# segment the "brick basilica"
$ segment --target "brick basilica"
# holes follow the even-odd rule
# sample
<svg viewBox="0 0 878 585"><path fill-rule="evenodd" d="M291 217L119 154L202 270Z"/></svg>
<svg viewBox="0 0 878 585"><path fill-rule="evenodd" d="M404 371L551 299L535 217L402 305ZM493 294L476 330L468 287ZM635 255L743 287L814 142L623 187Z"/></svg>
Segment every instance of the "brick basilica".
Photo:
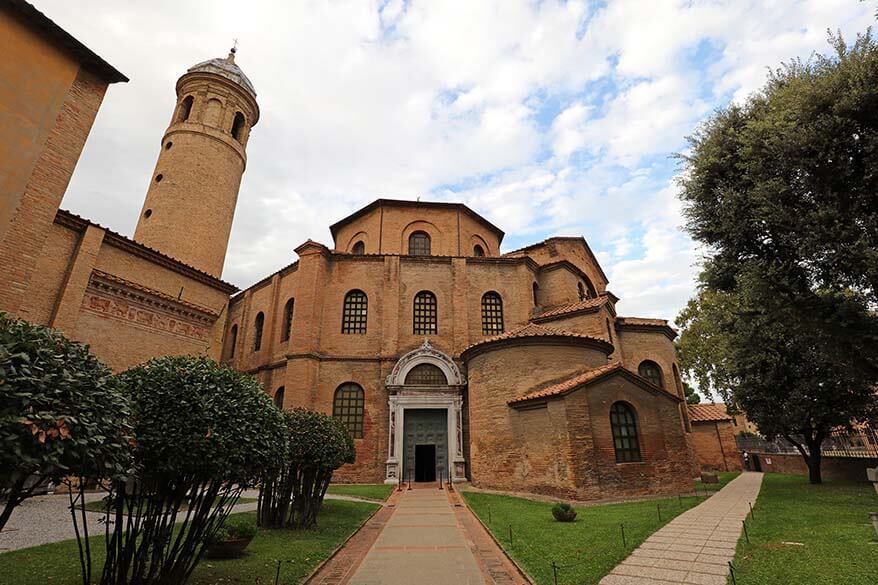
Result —
<svg viewBox="0 0 878 585"><path fill-rule="evenodd" d="M128 79L25 2L13 2L0 21L0 33L10 40L20 58L4 74L12 81L0 90L0 105L18 114L9 141L27 145L2 164L9 196L0 206L0 309L58 329L85 343L116 371L161 354L205 354L256 376L279 407L301 406L335 414L356 438L357 462L338 471L338 480L363 482L432 481L449 478L486 488L588 499L680 492L689 489L696 470L690 444L690 425L675 357L673 329L663 320L618 316L605 273L583 237L554 237L515 251L501 252L503 231L463 204L378 199L331 226L331 246L308 240L294 249L299 259L243 291L220 279L251 131L260 119L255 89L230 55L193 65L176 83L176 105L158 149L159 153L133 239L58 208L108 84ZM20 99L27 77L37 75L52 90Z"/></svg>

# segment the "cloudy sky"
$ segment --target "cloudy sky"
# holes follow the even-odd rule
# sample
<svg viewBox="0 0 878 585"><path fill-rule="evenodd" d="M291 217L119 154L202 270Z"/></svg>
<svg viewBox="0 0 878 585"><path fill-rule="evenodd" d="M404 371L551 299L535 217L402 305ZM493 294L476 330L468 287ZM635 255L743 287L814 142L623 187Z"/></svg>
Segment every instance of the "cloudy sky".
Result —
<svg viewBox="0 0 878 585"><path fill-rule="evenodd" d="M685 148L685 136L716 108L745 97L764 83L767 69L793 57L826 50L826 30L839 28L847 39L874 23L874 3L855 0L737 0L708 2L671 0L588 2L490 0L378 1L315 0L267 2L31 0L41 10L132 79L110 87L62 206L131 236L175 101L174 82L193 63L226 55L233 38L239 39L238 63L256 86L262 117L252 133L224 278L244 288L295 259L294 248L308 237L331 245L329 225L378 197L464 202L506 231L505 251L555 235L585 235L610 278L610 290L622 298L619 314L673 318L692 293L699 252L683 232L674 181L678 166L671 156Z"/></svg>

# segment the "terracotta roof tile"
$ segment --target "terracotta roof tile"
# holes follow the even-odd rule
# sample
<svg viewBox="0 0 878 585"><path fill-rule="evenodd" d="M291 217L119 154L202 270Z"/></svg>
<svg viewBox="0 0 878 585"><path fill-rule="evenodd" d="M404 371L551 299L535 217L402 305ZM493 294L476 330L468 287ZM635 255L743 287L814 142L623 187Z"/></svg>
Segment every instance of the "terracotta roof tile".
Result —
<svg viewBox="0 0 878 585"><path fill-rule="evenodd" d="M706 422L715 421L732 420L732 416L728 414L726 405L721 403L710 403L706 404L700 404L688 405L690 420L694 422Z"/></svg>
<svg viewBox="0 0 878 585"><path fill-rule="evenodd" d="M602 306L607 301L607 297L598 297L596 298L588 299L581 301L570 303L549 308L534 317L533 320L538 321L543 319L595 308Z"/></svg>
<svg viewBox="0 0 878 585"><path fill-rule="evenodd" d="M546 398L565 394L580 386L597 379L607 374L623 368L622 363L616 363L603 366L574 376L561 382L553 384L544 388L531 391L519 397L509 401L510 405L526 401L542 398Z"/></svg>
<svg viewBox="0 0 878 585"><path fill-rule="evenodd" d="M534 337L566 337L592 340L598 341L604 344L608 344L607 340L597 337L573 332L560 329L556 329L547 327L533 323L529 323L507 332L481 340L465 348L463 353L475 347L498 341L510 339Z"/></svg>
<svg viewBox="0 0 878 585"><path fill-rule="evenodd" d="M673 340L677 335L677 331L669 325L668 321L663 319L632 317L616 317L615 323L621 327L629 326L633 329L639 327L654 327L663 329L664 334Z"/></svg>
<svg viewBox="0 0 878 585"><path fill-rule="evenodd" d="M93 269L92 275L99 278L125 286L132 289L155 297L170 303L174 303L216 318L221 314L210 308L178 298L129 280L97 269Z"/></svg>

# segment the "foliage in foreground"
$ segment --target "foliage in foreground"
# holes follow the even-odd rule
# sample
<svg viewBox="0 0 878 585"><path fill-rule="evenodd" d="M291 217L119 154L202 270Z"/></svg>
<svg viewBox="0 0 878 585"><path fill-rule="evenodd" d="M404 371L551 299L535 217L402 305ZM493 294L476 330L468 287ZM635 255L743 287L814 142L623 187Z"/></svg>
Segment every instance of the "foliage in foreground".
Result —
<svg viewBox="0 0 878 585"><path fill-rule="evenodd" d="M683 157L682 194L689 233L710 250L701 278L702 288L676 321L685 329L680 341L682 366L703 388L717 390L728 403L740 407L768 439L781 435L796 445L809 467L811 482L820 482L820 445L834 427L877 420L878 406L873 390L878 382L878 194L878 45L868 32L849 47L838 38L830 38L836 53L828 56L818 55L808 62L792 61L773 73L764 89L743 105L735 104L715 114L690 140L691 153Z"/></svg>
<svg viewBox="0 0 878 585"><path fill-rule="evenodd" d="M378 506L371 504L337 501L327 501L322 509L320 526L312 530L300 531L260 529L248 547L246 555L238 559L201 561L186 584L191 585L216 585L220 583L250 584L254 583L273 584L277 569L277 561L281 561L280 585L296 585L362 524ZM23 585L80 585L76 542L71 540L0 554L0 581ZM92 537L92 549L95 562L102 563L104 556L103 537ZM229 517L255 523L255 513L242 513Z"/></svg>
<svg viewBox="0 0 878 585"><path fill-rule="evenodd" d="M804 477L771 473L764 475L762 489L755 505L755 518L748 521L749 545L744 538L739 540L735 561L737 584L742 585L773 585L783 583L794 583L804 585L870 585L878 582L878 567L874 531L868 520L868 512L875 510L876 495L872 487L865 483L828 482L816 485L809 484Z"/></svg>
<svg viewBox="0 0 878 585"><path fill-rule="evenodd" d="M353 463L356 455L352 438L343 424L337 418L324 414L299 408L284 412L286 427L286 441L284 455L279 459L281 465L272 467L264 475L260 488L258 517L260 526L273 527L311 528L317 524L317 516L334 471L346 463Z"/></svg>
<svg viewBox="0 0 878 585"><path fill-rule="evenodd" d="M0 531L17 505L50 482L59 482L66 476L102 477L123 473L127 468L128 403L112 379L111 372L90 353L87 346L69 340L59 331L12 318L0 312L0 498L6 500L0 516Z"/></svg>
<svg viewBox="0 0 878 585"><path fill-rule="evenodd" d="M131 400L133 437L130 455L132 472L126 477L117 477L112 480L107 511L106 554L100 585L184 584L196 566L206 543L220 527L244 488L250 485L283 454L283 418L255 379L203 357L162 357L119 374L119 382ZM90 583L91 562L88 536L85 530L80 539L84 583ZM84 497L79 505L85 518Z"/></svg>

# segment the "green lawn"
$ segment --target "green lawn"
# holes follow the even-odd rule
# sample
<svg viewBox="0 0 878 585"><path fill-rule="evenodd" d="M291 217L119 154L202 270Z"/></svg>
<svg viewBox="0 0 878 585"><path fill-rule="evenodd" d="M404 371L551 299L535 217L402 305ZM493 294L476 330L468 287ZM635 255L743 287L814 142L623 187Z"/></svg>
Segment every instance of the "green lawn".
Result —
<svg viewBox="0 0 878 585"><path fill-rule="evenodd" d="M244 557L232 560L202 559L188 585L245 584L273 584L277 568L277 560L281 560L281 585L295 585L333 551L336 547L359 527L378 506L371 504L335 500L325 502L319 517L317 530L304 531L278 530L261 530L251 543ZM32 548L0 554L0 582L18 585L81 585L76 541L65 541ZM103 559L103 543L101 537L92 538L95 578L98 578ZM239 516L255 519L255 513L244 513Z"/></svg>
<svg viewBox="0 0 878 585"><path fill-rule="evenodd" d="M85 507L87 511L104 513L106 504L103 499L89 502L86 503ZM257 498L240 497L237 502L237 504L256 502ZM184 511L188 509L188 503L184 502L180 507L180 511Z"/></svg>
<svg viewBox="0 0 878 585"><path fill-rule="evenodd" d="M742 585L806 584L821 585L873 585L878 582L878 543L867 512L878 511L878 496L870 484L828 482L821 485L812 485L802 476L766 473L755 507L755 519L747 521L750 545L743 539L739 540L735 561L737 584Z"/></svg>
<svg viewBox="0 0 878 585"><path fill-rule="evenodd" d="M576 508L579 515L574 523L563 523L555 521L551 514L551 503L506 496L473 492L462 492L467 503L488 527L506 550L540 585L553 585L552 561L561 566L558 572L558 584L595 584L648 536L678 514L702 502L706 498L686 497ZM623 524L628 546L623 548L621 524ZM511 544L509 534L510 525L512 529ZM661 522L657 508L661 508Z"/></svg>
<svg viewBox="0 0 878 585"><path fill-rule="evenodd" d="M331 484L328 489L328 493L332 494L352 496L379 501L385 501L397 486L384 484Z"/></svg>
<svg viewBox="0 0 878 585"><path fill-rule="evenodd" d="M741 472L734 471L736 472L717 472L719 483L717 484L703 484L699 478L695 482L695 490L698 495L710 495L718 491L732 480L740 475Z"/></svg>

